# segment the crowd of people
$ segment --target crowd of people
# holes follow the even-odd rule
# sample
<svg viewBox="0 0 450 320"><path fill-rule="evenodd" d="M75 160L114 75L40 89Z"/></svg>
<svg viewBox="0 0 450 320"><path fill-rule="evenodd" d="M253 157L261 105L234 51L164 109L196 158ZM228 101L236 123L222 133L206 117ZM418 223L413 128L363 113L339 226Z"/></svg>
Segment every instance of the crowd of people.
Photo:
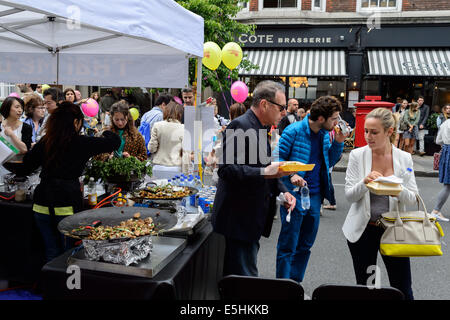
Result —
<svg viewBox="0 0 450 320"><path fill-rule="evenodd" d="M276 251L276 277L303 281L311 252L318 231L323 202L329 200L329 209L337 209L331 174L332 167L340 160L348 134L335 128L342 118L351 129L355 127L355 108L344 111L339 99L326 95L315 100L309 108L300 108L297 98L286 101L285 89L281 84L271 81L262 81L255 87L250 104L235 103L229 107L229 120L219 115L217 101L211 97L207 102L207 107L213 107L216 135L212 152L204 156L204 164L211 168L217 189L211 221L215 232L222 234L226 243L223 274L258 276L256 261L261 236L270 237L273 221L279 210L281 225ZM79 178L90 158L105 162L114 157L135 157L141 161L152 159L154 177L164 178L188 171L193 159L192 153L183 150L184 126L184 106L194 106L194 94L191 88L183 89L180 98L167 94L158 95L153 108L141 116L138 126L130 113L131 103L122 97L121 88L112 88L102 98L97 91L90 96L99 103L98 125L90 126L92 120L83 114L79 105L86 101L77 90L69 88L63 91L55 87L39 91L42 86L19 84L22 98L12 96L5 99L0 108L1 117L0 134L25 155L17 174L27 175L39 168L41 181L34 191L33 208L35 219L44 239L48 261L59 255L71 245L57 232L56 225L62 219L83 209ZM438 129L436 143L444 145L441 153L439 179L444 185L433 212L438 217L445 219L440 210L450 194L450 122L446 121L450 116L450 104L440 110L433 108L431 116L422 96L416 102L399 99L392 111L382 108L375 109L368 114L364 123L366 146L351 151L345 181L345 197L351 206L342 229L348 243L357 284L367 284L367 267L375 264L382 230L377 222L382 213L414 204L418 190L413 172L404 179L403 190L397 197L381 196L371 193L365 184L382 176L399 175L404 168L413 168L412 156L417 139L419 143L418 154L424 155L424 137L433 121ZM383 256L391 286L400 289L407 299L413 299L410 259ZM312 171L282 171L279 166L287 161L297 161L315 165ZM308 186L310 203L304 207L299 189Z"/></svg>

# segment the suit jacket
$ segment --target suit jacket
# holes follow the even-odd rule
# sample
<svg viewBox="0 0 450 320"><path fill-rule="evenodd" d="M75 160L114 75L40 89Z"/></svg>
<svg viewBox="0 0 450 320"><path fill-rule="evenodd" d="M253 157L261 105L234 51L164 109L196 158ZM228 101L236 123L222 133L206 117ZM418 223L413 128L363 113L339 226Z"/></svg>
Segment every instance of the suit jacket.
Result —
<svg viewBox="0 0 450 320"><path fill-rule="evenodd" d="M350 208L342 229L346 238L353 243L358 241L367 226L371 215L369 190L364 183L364 179L372 170L372 152L369 146L365 146L351 151L347 168L345 182L345 197L351 204ZM416 195L418 192L414 174L409 174L404 178L403 189L397 198L393 197L389 197L389 211L396 210L398 202L400 211L405 211L406 205L414 205L416 202ZM408 168L413 168L413 163L411 155L393 146L393 161L394 175L399 176Z"/></svg>
<svg viewBox="0 0 450 320"><path fill-rule="evenodd" d="M222 157L218 171L219 180L211 218L212 224L215 231L231 238L243 241L258 241L261 236L269 237L276 210L276 198L280 192L287 192L286 188L279 179L266 179L262 174L263 168L270 164L271 160L270 138L268 136L268 128L262 125L252 110L250 108L245 114L233 120L223 134Z"/></svg>

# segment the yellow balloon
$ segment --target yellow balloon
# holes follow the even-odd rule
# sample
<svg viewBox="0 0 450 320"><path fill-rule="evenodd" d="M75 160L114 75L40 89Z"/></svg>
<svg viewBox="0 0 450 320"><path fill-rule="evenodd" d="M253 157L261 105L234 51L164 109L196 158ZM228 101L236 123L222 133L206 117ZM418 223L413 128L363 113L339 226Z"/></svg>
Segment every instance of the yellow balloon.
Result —
<svg viewBox="0 0 450 320"><path fill-rule="evenodd" d="M46 92L44 91L46 90L50 88L51 87L47 84L43 84L41 87L42 93Z"/></svg>
<svg viewBox="0 0 450 320"><path fill-rule="evenodd" d="M133 119L134 120L136 121L139 117L139 113L138 109L134 108L132 108L128 111L130 112Z"/></svg>
<svg viewBox="0 0 450 320"><path fill-rule="evenodd" d="M204 55L202 59L202 63L209 69L212 70L216 70L219 66L221 62L222 58L222 52L220 48L216 43L212 42L207 42L205 43L204 44Z"/></svg>
<svg viewBox="0 0 450 320"><path fill-rule="evenodd" d="M232 70L236 68L241 62L243 57L243 53L241 48L237 43L233 42L229 42L223 47L222 52L222 60L224 64L228 69Z"/></svg>

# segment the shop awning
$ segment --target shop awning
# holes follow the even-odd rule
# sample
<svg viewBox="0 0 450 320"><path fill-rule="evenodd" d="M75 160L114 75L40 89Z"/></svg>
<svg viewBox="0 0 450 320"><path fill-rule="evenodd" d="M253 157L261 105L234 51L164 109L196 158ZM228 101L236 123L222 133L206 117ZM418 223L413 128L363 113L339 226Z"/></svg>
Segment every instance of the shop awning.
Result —
<svg viewBox="0 0 450 320"><path fill-rule="evenodd" d="M239 74L244 76L257 75L299 76L346 76L346 67L345 52L342 50L244 50L244 55L248 55L249 60L260 67L260 69L248 71L240 69Z"/></svg>
<svg viewBox="0 0 450 320"><path fill-rule="evenodd" d="M450 76L450 50L368 50L369 74L374 75L407 76Z"/></svg>

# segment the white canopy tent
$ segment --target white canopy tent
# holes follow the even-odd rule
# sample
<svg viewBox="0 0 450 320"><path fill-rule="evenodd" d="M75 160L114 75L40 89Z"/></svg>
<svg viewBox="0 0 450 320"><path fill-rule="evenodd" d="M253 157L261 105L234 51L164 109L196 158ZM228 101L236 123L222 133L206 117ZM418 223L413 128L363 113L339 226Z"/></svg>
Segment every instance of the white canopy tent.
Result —
<svg viewBox="0 0 450 320"><path fill-rule="evenodd" d="M56 0L48 1L24 0L0 1L0 81L16 83L38 83L101 86L180 88L188 86L188 58L198 58L198 79L201 79L201 57L203 56L204 24L203 18L185 9L172 0L112 0L108 1L76 0ZM196 96L200 97L201 85Z"/></svg>

